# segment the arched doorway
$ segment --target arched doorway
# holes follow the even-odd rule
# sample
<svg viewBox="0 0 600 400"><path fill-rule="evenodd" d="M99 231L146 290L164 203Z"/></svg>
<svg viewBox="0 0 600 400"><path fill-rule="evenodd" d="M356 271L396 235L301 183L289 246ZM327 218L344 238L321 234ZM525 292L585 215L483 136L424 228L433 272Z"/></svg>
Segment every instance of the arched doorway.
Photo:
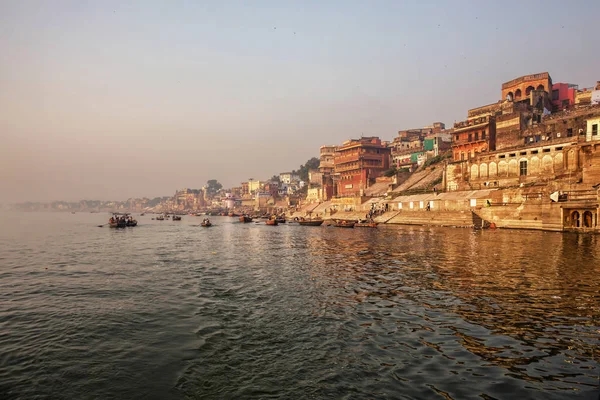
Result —
<svg viewBox="0 0 600 400"><path fill-rule="evenodd" d="M526 96L529 96L531 92L532 90L533 92L534 88L533 86L528 86L526 89Z"/></svg>
<svg viewBox="0 0 600 400"><path fill-rule="evenodd" d="M542 91L546 89L544 87L541 83L539 86L538 84L537 90L542 90Z"/></svg>
<svg viewBox="0 0 600 400"><path fill-rule="evenodd" d="M571 214L571 227L574 227L579 228L580 226L580 215L578 211L572 211Z"/></svg>
<svg viewBox="0 0 600 400"><path fill-rule="evenodd" d="M506 98L506 100L510 101L514 101L513 100L514 97L512 92L508 92Z"/></svg>
<svg viewBox="0 0 600 400"><path fill-rule="evenodd" d="M583 227L587 228L591 228L593 225L593 215L591 211L585 211L583 214Z"/></svg>
<svg viewBox="0 0 600 400"><path fill-rule="evenodd" d="M515 100L520 100L522 96L522 94L521 89L517 89L515 92L514 96Z"/></svg>

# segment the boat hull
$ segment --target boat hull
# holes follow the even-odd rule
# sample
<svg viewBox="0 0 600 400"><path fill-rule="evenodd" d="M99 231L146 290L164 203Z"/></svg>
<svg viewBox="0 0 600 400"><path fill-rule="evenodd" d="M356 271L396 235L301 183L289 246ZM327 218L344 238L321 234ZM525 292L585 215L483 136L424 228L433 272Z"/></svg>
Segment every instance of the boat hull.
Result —
<svg viewBox="0 0 600 400"><path fill-rule="evenodd" d="M322 225L324 221L322 220L313 220L309 221L298 221L298 224L304 226L318 226Z"/></svg>
<svg viewBox="0 0 600 400"><path fill-rule="evenodd" d="M357 223L356 222L355 227L368 228L377 228L378 223Z"/></svg>
<svg viewBox="0 0 600 400"><path fill-rule="evenodd" d="M244 223L248 223L252 222L252 218L250 217L244 216L240 216L239 219L240 222Z"/></svg>

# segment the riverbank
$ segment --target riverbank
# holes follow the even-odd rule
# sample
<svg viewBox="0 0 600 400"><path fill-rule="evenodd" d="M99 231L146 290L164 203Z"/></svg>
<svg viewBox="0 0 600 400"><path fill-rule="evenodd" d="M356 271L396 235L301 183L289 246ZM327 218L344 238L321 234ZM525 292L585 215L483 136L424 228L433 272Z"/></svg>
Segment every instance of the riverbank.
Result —
<svg viewBox="0 0 600 400"><path fill-rule="evenodd" d="M526 229L561 232L566 231L590 233L600 233L600 227L598 221L600 198L600 191L593 188L577 186L573 189L560 191L549 185L524 188L516 188L492 190L491 189L462 192L433 193L407 196L400 196L392 200L380 200L378 204L387 204L389 210L373 219L381 224L416 225L486 228L492 226L508 229ZM368 209L352 211L341 211L321 215L325 220L340 219L355 220L364 219Z"/></svg>

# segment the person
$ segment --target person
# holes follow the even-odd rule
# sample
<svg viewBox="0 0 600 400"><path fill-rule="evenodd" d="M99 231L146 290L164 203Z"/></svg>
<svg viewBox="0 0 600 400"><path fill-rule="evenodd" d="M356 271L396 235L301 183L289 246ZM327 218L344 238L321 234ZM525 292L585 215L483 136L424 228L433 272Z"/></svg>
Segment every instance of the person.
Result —
<svg viewBox="0 0 600 400"><path fill-rule="evenodd" d="M427 211L431 211L430 210L431 206L430 208L430 203L428 202L426 209Z"/></svg>

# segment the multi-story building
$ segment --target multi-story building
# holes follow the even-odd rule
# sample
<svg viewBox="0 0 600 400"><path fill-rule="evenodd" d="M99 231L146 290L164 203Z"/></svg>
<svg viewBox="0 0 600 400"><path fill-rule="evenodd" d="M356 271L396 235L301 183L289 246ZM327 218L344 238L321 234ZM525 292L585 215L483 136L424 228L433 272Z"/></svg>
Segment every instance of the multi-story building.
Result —
<svg viewBox="0 0 600 400"><path fill-rule="evenodd" d="M334 161L334 170L339 179L337 187L337 192L338 196L355 196L362 195L367 187L375 182L376 178L382 175L390 167L390 157L391 149L384 144L378 137L363 137L359 139L352 139L344 142L337 150Z"/></svg>
<svg viewBox="0 0 600 400"><path fill-rule="evenodd" d="M521 101L528 101L530 105L534 105L533 100L531 100L532 91L540 91L551 92L553 86L551 77L548 72L543 72L535 74L522 76L502 84L501 99L518 102Z"/></svg>
<svg viewBox="0 0 600 400"><path fill-rule="evenodd" d="M495 150L496 130L495 116L486 115L484 116L456 123L454 125L452 144L453 157L454 161L466 160L475 157L475 154Z"/></svg>
<svg viewBox="0 0 600 400"><path fill-rule="evenodd" d="M338 146L330 145L325 145L320 147L320 158L319 171L324 174L329 174L333 173L334 167L334 163L335 153Z"/></svg>
<svg viewBox="0 0 600 400"><path fill-rule="evenodd" d="M299 180L299 176L297 174L290 172L282 172L284 173L280 173L280 180L281 182L289 185L290 184Z"/></svg>
<svg viewBox="0 0 600 400"><path fill-rule="evenodd" d="M560 111L572 107L575 103L575 97L578 90L578 85L571 84L565 83L555 83L552 87L552 92L551 96L553 108L553 111Z"/></svg>

